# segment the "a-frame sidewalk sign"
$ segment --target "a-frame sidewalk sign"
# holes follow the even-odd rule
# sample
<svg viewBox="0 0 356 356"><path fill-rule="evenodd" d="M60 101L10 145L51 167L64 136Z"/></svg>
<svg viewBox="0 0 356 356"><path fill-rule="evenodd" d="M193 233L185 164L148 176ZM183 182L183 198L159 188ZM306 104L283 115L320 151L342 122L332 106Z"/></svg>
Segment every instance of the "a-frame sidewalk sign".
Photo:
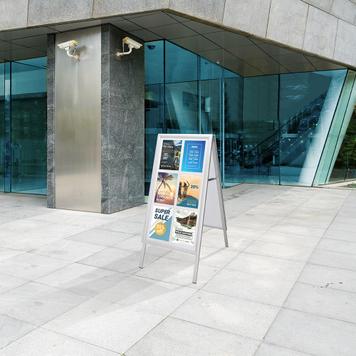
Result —
<svg viewBox="0 0 356 356"><path fill-rule="evenodd" d="M196 255L193 277L193 284L197 281L203 230L203 226L215 228L223 230L225 246L228 247L227 229L225 212L221 186L220 171L215 137L210 134L158 134L151 181L146 217L143 235L143 246L138 267L143 268L147 244L162 246Z"/></svg>

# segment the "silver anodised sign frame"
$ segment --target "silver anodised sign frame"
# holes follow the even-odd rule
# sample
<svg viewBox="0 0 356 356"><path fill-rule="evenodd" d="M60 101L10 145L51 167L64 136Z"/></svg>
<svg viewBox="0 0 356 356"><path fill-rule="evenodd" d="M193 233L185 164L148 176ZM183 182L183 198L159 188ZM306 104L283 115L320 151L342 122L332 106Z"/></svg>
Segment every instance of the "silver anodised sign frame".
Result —
<svg viewBox="0 0 356 356"><path fill-rule="evenodd" d="M147 245L154 245L172 249L188 253L195 255L195 260L193 276L193 283L197 282L198 273L202 240L203 226L211 227L223 230L224 236L225 246L228 247L226 218L222 193L220 173L216 142L214 136L210 134L158 134L151 180L150 189L142 240L143 244L140 258L139 267L143 268ZM203 166L201 174L201 184L198 208L196 209L197 215L195 238L193 246L186 245L169 240L169 241L155 239L148 237L154 206L161 205L154 202L156 182L159 171L176 173L179 179L179 174L192 173L180 171L184 154L185 141L204 141L205 143ZM179 170L172 170L160 169L160 164L162 148L164 140L182 141L181 153ZM175 204L172 206L164 206L168 208L174 208ZM177 199L177 190L175 196L175 203Z"/></svg>

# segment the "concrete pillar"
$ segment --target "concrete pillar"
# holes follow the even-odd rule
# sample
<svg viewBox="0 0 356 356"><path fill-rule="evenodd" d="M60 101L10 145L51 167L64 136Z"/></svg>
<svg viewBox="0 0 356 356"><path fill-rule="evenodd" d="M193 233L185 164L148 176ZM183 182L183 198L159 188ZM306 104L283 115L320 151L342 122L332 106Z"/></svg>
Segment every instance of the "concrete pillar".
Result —
<svg viewBox="0 0 356 356"><path fill-rule="evenodd" d="M144 53L143 49L133 51L131 55L116 59L115 54L121 47L121 39L127 35L110 24L58 34L55 39L49 36L48 61L48 207L108 213L112 213L144 203ZM79 40L80 61L67 57L64 51L56 47L57 43L72 39Z"/></svg>

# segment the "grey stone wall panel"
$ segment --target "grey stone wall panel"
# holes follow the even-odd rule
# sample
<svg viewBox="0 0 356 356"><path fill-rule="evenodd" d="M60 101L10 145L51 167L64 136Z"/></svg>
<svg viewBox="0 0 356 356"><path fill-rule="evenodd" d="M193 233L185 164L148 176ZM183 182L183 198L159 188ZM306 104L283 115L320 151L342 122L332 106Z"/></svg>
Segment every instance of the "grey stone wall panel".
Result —
<svg viewBox="0 0 356 356"><path fill-rule="evenodd" d="M226 0L224 16L223 21L223 25L229 27L238 29L255 35L261 37L266 37L267 25L269 16L270 4L270 0Z"/></svg>
<svg viewBox="0 0 356 356"><path fill-rule="evenodd" d="M331 12L334 15L339 18L348 22L353 23L355 22L356 14L356 4L348 0L334 0L332 5Z"/></svg>
<svg viewBox="0 0 356 356"><path fill-rule="evenodd" d="M140 12L150 11L160 9L168 9L169 5L169 0L94 0L93 11L93 17L101 17L119 15Z"/></svg>
<svg viewBox="0 0 356 356"><path fill-rule="evenodd" d="M0 30L25 28L26 27L56 24L86 20L90 26L89 20L126 14L169 9L177 13L182 14L232 29L245 32L263 38L267 38L285 45L300 49L329 58L333 58L337 19L341 19L351 24L356 24L356 0L195 0L78 0L74 1L64 0L0 0ZM337 57L340 62L351 65L356 67L356 58L351 61L349 54L343 59L338 51ZM302 40L306 6L308 6L308 16L304 38Z"/></svg>
<svg viewBox="0 0 356 356"><path fill-rule="evenodd" d="M81 20L92 18L92 10L93 0L77 0L73 1L63 0L30 0L29 7L28 26L42 25Z"/></svg>
<svg viewBox="0 0 356 356"><path fill-rule="evenodd" d="M28 0L0 0L0 31L3 30L18 28L22 28L27 26L27 20Z"/></svg>
<svg viewBox="0 0 356 356"><path fill-rule="evenodd" d="M225 4L225 0L170 0L169 7L172 10L179 12L208 21L216 23L221 23L223 19L224 13Z"/></svg>
<svg viewBox="0 0 356 356"><path fill-rule="evenodd" d="M356 26L350 24L344 21L339 20L336 41L334 57L335 60L343 62L354 63L356 66Z"/></svg>
<svg viewBox="0 0 356 356"><path fill-rule="evenodd" d="M303 44L308 11L308 5L302 1L296 0L272 0L267 33L267 38L298 48L302 48Z"/></svg>
<svg viewBox="0 0 356 356"><path fill-rule="evenodd" d="M55 162L54 158L55 152L55 138L54 115L55 106L54 103L54 96L55 74L55 35L48 35L47 42L47 205L50 209L55 207Z"/></svg>
<svg viewBox="0 0 356 356"><path fill-rule="evenodd" d="M334 50L335 46L335 42L337 27L337 19L333 16L323 11L313 7L310 7L309 9L304 42L303 49L309 52L313 53L329 58L333 58Z"/></svg>
<svg viewBox="0 0 356 356"><path fill-rule="evenodd" d="M331 9L332 4L333 0L303 0L307 3L325 11L329 12Z"/></svg>
<svg viewBox="0 0 356 356"><path fill-rule="evenodd" d="M102 213L111 213L144 203L144 62L144 50L134 50L131 55L117 59L114 54L120 46L121 40L126 34L111 25L102 25L102 121L101 125L102 163Z"/></svg>

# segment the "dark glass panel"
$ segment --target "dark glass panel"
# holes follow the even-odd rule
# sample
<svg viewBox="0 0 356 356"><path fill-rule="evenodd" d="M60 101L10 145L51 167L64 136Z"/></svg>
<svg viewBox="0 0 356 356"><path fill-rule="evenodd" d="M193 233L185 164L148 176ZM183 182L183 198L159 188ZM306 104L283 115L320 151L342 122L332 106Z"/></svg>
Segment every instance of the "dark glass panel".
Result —
<svg viewBox="0 0 356 356"><path fill-rule="evenodd" d="M195 80L191 82L183 82L167 84L165 87L165 128L167 133L199 133L198 110L199 99L198 94L198 84Z"/></svg>
<svg viewBox="0 0 356 356"><path fill-rule="evenodd" d="M278 105L278 75L272 76L264 76L244 78L243 109L243 128L240 136L241 144L241 154L240 165L237 180L244 181L262 183L279 183L279 156L278 158L279 138Z"/></svg>
<svg viewBox="0 0 356 356"><path fill-rule="evenodd" d="M149 42L145 43L145 85L154 84L160 84L164 83L164 41L156 41L154 42Z"/></svg>
<svg viewBox="0 0 356 356"><path fill-rule="evenodd" d="M46 117L47 113L46 90L46 59L43 58L12 63L11 122L11 141L12 145L11 160L11 191L16 192L42 194L46 194L46 178L47 174L46 163L46 155L47 151L46 142Z"/></svg>
<svg viewBox="0 0 356 356"><path fill-rule="evenodd" d="M200 58L200 80L222 79L223 72L223 68L222 67L203 58Z"/></svg>
<svg viewBox="0 0 356 356"><path fill-rule="evenodd" d="M342 181L352 179L356 179L356 113L354 109L350 122L345 135L337 158L329 181L330 182Z"/></svg>
<svg viewBox="0 0 356 356"><path fill-rule="evenodd" d="M222 145L223 141L222 130L221 109L222 102L221 101L221 91L222 79L212 79L210 80L204 80L200 81L200 123L201 127L200 129L201 133L213 133L216 139L219 159L221 163L221 168L223 167L222 160L221 161L223 149Z"/></svg>
<svg viewBox="0 0 356 356"><path fill-rule="evenodd" d="M322 72L316 72L289 74L284 74L280 76L280 144L281 184L290 184L311 185L314 177L315 173L334 113L345 75L345 71L326 71Z"/></svg>
<svg viewBox="0 0 356 356"><path fill-rule="evenodd" d="M243 164L244 151L243 148L243 93L244 83L243 78L237 75L226 77L226 73L224 73L224 155L224 185L227 186L236 184L239 180L240 169Z"/></svg>
<svg viewBox="0 0 356 356"><path fill-rule="evenodd" d="M190 52L167 41L166 40L165 47L165 82L170 83L190 81L196 81L198 78L198 56Z"/></svg>

